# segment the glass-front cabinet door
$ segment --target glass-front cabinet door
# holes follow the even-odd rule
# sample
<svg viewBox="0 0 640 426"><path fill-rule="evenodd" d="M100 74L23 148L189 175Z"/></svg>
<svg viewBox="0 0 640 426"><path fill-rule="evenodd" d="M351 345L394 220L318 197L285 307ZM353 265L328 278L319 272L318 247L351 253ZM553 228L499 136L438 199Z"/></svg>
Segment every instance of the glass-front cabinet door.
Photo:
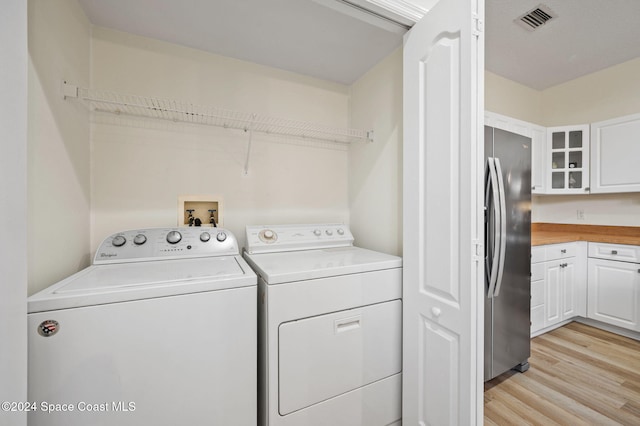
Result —
<svg viewBox="0 0 640 426"><path fill-rule="evenodd" d="M547 158L548 164L547 193L567 194L576 193L588 193L589 189L589 125L577 125L573 126L551 127L547 129Z"/></svg>

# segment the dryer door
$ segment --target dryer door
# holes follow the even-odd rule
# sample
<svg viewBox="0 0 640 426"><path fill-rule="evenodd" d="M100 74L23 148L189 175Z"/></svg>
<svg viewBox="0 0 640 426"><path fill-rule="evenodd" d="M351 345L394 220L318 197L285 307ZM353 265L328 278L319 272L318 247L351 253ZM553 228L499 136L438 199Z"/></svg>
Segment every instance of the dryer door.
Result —
<svg viewBox="0 0 640 426"><path fill-rule="evenodd" d="M285 323L279 327L279 415L285 415L401 372L401 331L402 309L400 299L372 305Z"/></svg>

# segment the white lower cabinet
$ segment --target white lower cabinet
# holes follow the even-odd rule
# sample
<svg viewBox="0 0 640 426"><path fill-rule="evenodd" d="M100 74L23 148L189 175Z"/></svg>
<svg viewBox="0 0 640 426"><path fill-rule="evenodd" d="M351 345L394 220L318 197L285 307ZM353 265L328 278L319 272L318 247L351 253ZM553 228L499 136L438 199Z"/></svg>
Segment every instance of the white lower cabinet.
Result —
<svg viewBox="0 0 640 426"><path fill-rule="evenodd" d="M586 315L586 242L573 242L532 247L531 284L531 332L533 336L541 330L546 329L574 317Z"/></svg>
<svg viewBox="0 0 640 426"><path fill-rule="evenodd" d="M532 263L531 268L531 333L534 333L544 328L545 318L545 273L544 262L540 263ZM532 248L532 253L536 248L536 247ZM534 258L532 255L532 262L534 262Z"/></svg>
<svg viewBox="0 0 640 426"><path fill-rule="evenodd" d="M588 302L587 317L598 321L635 331L640 331L640 259L626 256L624 261L610 260L619 254L640 252L640 247L635 246L589 243L588 276Z"/></svg>
<svg viewBox="0 0 640 426"><path fill-rule="evenodd" d="M577 289L577 285L575 281L575 258L570 258L566 259L556 260L545 263L545 271L546 297L545 304L547 309L543 326L547 327L568 319L577 315L577 302L578 298Z"/></svg>

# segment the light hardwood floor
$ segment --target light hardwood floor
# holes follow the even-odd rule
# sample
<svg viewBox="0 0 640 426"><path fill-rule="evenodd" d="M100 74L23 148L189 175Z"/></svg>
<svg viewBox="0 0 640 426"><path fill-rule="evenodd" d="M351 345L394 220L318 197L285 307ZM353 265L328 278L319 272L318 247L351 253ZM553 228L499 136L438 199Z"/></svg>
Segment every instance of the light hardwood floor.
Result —
<svg viewBox="0 0 640 426"><path fill-rule="evenodd" d="M524 373L508 372L484 384L485 425L640 425L640 342L578 323L574 322L535 338L531 342L530 370Z"/></svg>

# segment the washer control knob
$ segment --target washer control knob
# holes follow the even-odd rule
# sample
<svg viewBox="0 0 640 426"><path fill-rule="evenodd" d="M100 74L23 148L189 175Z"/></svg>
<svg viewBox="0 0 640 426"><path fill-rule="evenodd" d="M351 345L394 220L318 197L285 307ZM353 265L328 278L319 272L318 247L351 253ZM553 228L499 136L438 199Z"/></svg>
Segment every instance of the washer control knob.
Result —
<svg viewBox="0 0 640 426"><path fill-rule="evenodd" d="M325 232L328 236L332 236L333 235L333 231L329 229L328 228Z"/></svg>
<svg viewBox="0 0 640 426"><path fill-rule="evenodd" d="M227 237L226 233L222 232L219 232L216 237L217 241L222 242L224 242L227 238Z"/></svg>
<svg viewBox="0 0 640 426"><path fill-rule="evenodd" d="M343 234L344 236L344 230L342 228L338 228L337 231L338 234L342 236Z"/></svg>
<svg viewBox="0 0 640 426"><path fill-rule="evenodd" d="M139 245L146 243L147 239L147 237L143 234L137 234L134 238L134 244Z"/></svg>
<svg viewBox="0 0 640 426"><path fill-rule="evenodd" d="M121 247L122 246L126 243L126 239L125 237L121 235L116 235L112 240L112 242L113 246L117 247Z"/></svg>
<svg viewBox="0 0 640 426"><path fill-rule="evenodd" d="M200 234L200 240L203 242L207 242L209 241L211 237L209 233L208 232L204 232Z"/></svg>
<svg viewBox="0 0 640 426"><path fill-rule="evenodd" d="M317 229L313 231L314 235L319 236L321 235L321 231L318 229Z"/></svg>
<svg viewBox="0 0 640 426"><path fill-rule="evenodd" d="M265 230L263 234L265 239L269 239L269 240L274 238L274 232L271 230Z"/></svg>
<svg viewBox="0 0 640 426"><path fill-rule="evenodd" d="M166 239L166 241L171 244L176 244L181 241L182 237L182 235L177 231L171 231L167 234Z"/></svg>

